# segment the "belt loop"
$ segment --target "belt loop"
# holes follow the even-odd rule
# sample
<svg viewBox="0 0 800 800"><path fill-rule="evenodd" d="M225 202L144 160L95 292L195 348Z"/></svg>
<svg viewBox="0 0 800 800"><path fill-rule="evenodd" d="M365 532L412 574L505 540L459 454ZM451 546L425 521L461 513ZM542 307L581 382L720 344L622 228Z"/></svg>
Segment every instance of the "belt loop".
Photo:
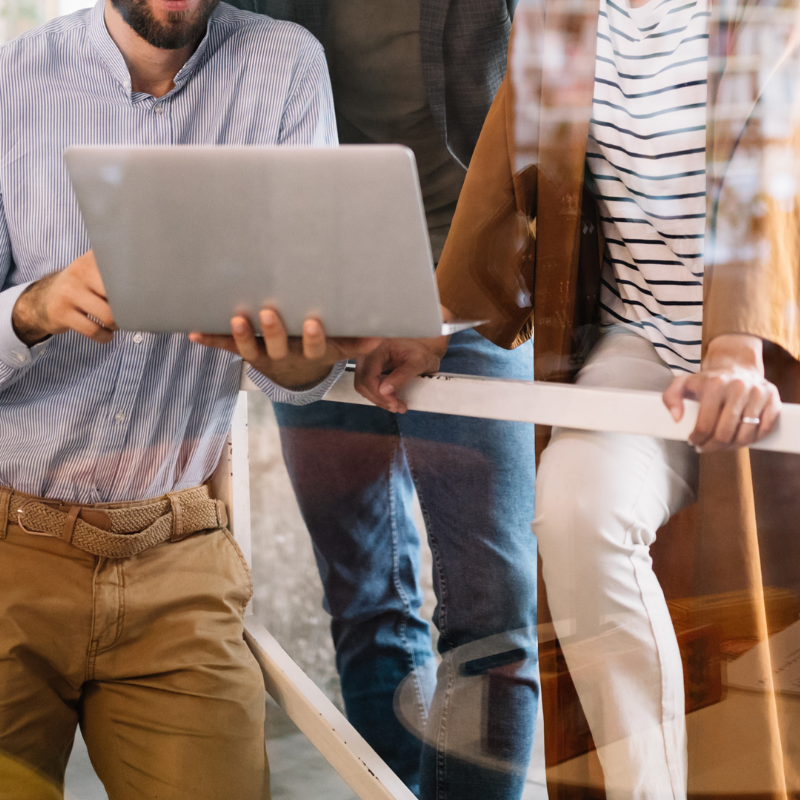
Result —
<svg viewBox="0 0 800 800"><path fill-rule="evenodd" d="M67 515L62 533L62 540L71 545L74 531L75 523L81 511L81 507L76 505L71 507Z"/></svg>
<svg viewBox="0 0 800 800"><path fill-rule="evenodd" d="M180 498L180 492L176 493L171 493L167 495L171 506L173 518L172 521L172 527L170 539L174 542L179 541L184 536L184 526L183 513Z"/></svg>
<svg viewBox="0 0 800 800"><path fill-rule="evenodd" d="M7 532L9 517L9 509L12 492L10 488L4 487L0 487L0 539L5 539Z"/></svg>
<svg viewBox="0 0 800 800"><path fill-rule="evenodd" d="M228 517L226 505L222 500L215 500L217 521L220 528L227 528L228 524Z"/></svg>

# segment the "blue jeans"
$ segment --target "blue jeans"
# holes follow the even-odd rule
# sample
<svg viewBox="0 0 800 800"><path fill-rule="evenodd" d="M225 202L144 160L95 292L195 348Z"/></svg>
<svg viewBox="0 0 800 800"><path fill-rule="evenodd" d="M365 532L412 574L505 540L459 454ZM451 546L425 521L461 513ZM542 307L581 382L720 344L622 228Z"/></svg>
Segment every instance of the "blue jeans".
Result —
<svg viewBox="0 0 800 800"><path fill-rule="evenodd" d="M529 524L533 518L534 436L533 425L415 412L397 416L373 407L324 402L305 407L275 405L286 464L313 543L329 612L346 710L351 722L416 795L428 800L511 800L521 796L532 743L538 699L536 634L536 548ZM496 347L472 330L455 335L440 369L446 372L532 380L532 345L509 352ZM421 618L420 539L411 514L414 488L420 499L432 553L436 604L434 617L442 660L436 678L428 624ZM421 722L414 723L395 712L395 695L411 697Z"/></svg>

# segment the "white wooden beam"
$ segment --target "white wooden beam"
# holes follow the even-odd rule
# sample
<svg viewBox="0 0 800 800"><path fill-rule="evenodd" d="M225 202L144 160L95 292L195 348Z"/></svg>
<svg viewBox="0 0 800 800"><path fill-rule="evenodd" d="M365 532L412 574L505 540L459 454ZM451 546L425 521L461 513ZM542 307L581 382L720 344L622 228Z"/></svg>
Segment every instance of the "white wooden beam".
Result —
<svg viewBox="0 0 800 800"><path fill-rule="evenodd" d="M695 424L698 406L695 401L686 401L685 417L678 423L674 421L662 402L660 393L614 389L588 388L564 384L497 379L439 373L433 376L417 378L409 383L401 395L411 410L502 420L518 421L580 429L646 435L659 438L686 441ZM800 454L800 404L784 404L778 429L753 448ZM372 405L353 389L353 372L349 369L329 391L325 399L330 401Z"/></svg>
<svg viewBox="0 0 800 800"><path fill-rule="evenodd" d="M414 795L376 753L323 693L288 655L265 627L252 616L245 618L245 633L248 644L261 666L267 691L361 800L415 800Z"/></svg>
<svg viewBox="0 0 800 800"><path fill-rule="evenodd" d="M250 508L248 417L247 391L240 391L235 408L230 430L224 446L219 463L211 479L211 491L215 497L225 502L229 519L228 525L245 557L248 566L252 566L252 554Z"/></svg>

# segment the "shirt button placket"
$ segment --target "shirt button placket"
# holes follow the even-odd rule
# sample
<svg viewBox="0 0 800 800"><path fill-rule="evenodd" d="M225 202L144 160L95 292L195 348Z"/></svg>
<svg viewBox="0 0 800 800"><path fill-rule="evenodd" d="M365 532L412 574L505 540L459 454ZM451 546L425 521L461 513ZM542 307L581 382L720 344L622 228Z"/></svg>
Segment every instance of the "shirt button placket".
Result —
<svg viewBox="0 0 800 800"><path fill-rule="evenodd" d="M170 113L169 115L168 101L162 98L156 100L152 108L155 125L155 142L159 145L169 145L172 143Z"/></svg>

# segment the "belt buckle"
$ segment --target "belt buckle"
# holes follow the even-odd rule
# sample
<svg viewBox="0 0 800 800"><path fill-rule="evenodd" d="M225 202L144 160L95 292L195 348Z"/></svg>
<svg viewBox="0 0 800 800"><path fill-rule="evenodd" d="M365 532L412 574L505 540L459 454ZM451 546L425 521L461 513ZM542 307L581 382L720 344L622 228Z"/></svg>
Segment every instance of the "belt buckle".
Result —
<svg viewBox="0 0 800 800"><path fill-rule="evenodd" d="M44 531L38 531L32 530L26 527L23 521L23 518L25 513L25 509L28 503L23 503L23 505L16 510L17 516L17 525L26 533L30 535L39 536L50 538L61 538L60 533L55 533Z"/></svg>

